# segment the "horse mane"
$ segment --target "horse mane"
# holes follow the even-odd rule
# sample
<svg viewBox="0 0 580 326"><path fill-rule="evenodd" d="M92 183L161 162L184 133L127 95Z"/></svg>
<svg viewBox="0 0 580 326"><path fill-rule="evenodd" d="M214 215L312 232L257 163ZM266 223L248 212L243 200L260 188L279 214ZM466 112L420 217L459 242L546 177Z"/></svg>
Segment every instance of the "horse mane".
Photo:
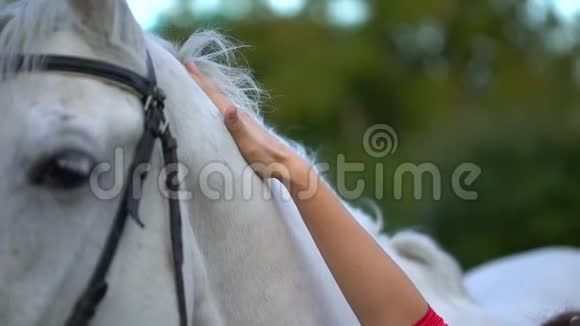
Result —
<svg viewBox="0 0 580 326"><path fill-rule="evenodd" d="M243 47L233 40L216 31L202 29L193 33L182 46L176 45L154 35L150 35L151 38L173 54L181 62L193 62L224 94L228 96L236 106L261 120L261 104L267 94L255 80L250 70L239 65L238 50Z"/></svg>

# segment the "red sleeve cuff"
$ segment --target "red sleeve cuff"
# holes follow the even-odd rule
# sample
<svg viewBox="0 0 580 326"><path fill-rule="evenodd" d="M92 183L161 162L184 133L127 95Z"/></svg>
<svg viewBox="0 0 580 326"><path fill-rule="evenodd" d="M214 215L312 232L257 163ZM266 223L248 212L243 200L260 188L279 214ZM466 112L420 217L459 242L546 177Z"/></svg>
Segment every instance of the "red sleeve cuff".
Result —
<svg viewBox="0 0 580 326"><path fill-rule="evenodd" d="M426 314L421 320L417 322L414 326L448 326L440 316L436 314L434 310L429 306L428 310Z"/></svg>

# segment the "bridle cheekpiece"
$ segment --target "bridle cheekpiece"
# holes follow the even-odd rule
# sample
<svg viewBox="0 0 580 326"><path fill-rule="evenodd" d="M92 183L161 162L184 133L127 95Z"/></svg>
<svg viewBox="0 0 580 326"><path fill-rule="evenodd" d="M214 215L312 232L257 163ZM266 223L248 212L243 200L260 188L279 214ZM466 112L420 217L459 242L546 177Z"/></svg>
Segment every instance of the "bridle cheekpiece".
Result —
<svg viewBox="0 0 580 326"><path fill-rule="evenodd" d="M176 181L178 161L176 140L173 136L168 119L164 113L166 96L162 89L158 87L153 61L147 51L147 78L120 66L97 60L61 55L20 55L1 58L10 62L11 70L18 72L34 71L57 72L64 72L99 78L130 90L141 97L144 114L144 130L136 149L135 155L125 182L123 197L110 230L103 250L87 286L76 302L64 326L85 326L89 324L108 289L107 276L115 256L128 219L132 219L142 227L146 227L139 216L140 198L135 197L133 178L138 166L149 163L153 152L156 139L161 141L165 166L176 165L173 173L166 175L166 187L169 192L175 194L179 191L179 185ZM183 252L182 225L180 204L175 195L170 195L168 199L169 204L170 224L174 271L180 326L186 326L188 319L183 274ZM147 172L140 172L139 181L142 185L147 176Z"/></svg>

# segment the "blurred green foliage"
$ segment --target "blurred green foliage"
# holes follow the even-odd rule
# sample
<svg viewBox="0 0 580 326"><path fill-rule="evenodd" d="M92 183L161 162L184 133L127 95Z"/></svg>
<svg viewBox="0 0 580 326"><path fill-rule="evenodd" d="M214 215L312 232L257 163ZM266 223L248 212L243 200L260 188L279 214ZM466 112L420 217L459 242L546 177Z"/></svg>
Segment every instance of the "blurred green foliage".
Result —
<svg viewBox="0 0 580 326"><path fill-rule="evenodd" d="M349 174L348 185L361 178L367 182L367 197L373 199L376 181L374 168L378 162L385 165L385 198L378 202L385 213L387 232L403 227L415 227L431 234L468 267L501 255L545 245L580 245L580 191L576 187L580 180L580 91L580 58L576 44L557 47L558 31L564 28L552 14L545 21L532 23L526 17L526 1L417 0L399 1L369 0L373 16L367 24L349 29L332 26L321 19L321 1L312 2L303 15L285 20L259 10L244 19L231 21L221 17L202 20L184 12L166 19L157 31L170 40L181 41L199 27L216 27L251 46L241 52L272 97L265 107L266 118L286 135L302 141L319 154L319 158L335 167L337 154L345 154L349 162L364 162L368 168L366 172ZM407 184L404 199L396 200L393 195L392 176L402 162L433 162L442 170L444 184L442 200L412 198L413 189ZM372 158L364 152L362 141L365 130L376 123L387 123L396 129L400 137L399 151L381 160ZM453 169L463 162L473 162L482 168L482 174L471 188L479 192L479 200L465 202L453 194L448 183ZM335 179L336 169L332 169L328 177Z"/></svg>

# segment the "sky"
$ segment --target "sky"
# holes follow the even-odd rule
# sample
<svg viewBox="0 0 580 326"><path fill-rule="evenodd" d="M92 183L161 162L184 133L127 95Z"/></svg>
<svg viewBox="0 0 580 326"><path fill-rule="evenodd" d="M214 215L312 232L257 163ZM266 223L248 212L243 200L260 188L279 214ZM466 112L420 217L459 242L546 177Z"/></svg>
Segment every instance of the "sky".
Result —
<svg viewBox="0 0 580 326"><path fill-rule="evenodd" d="M580 15L580 0L528 0L527 12L527 20L533 24L540 24L546 21L548 15L547 15L550 10L554 12L560 20L567 23L574 22Z"/></svg>
<svg viewBox="0 0 580 326"><path fill-rule="evenodd" d="M330 0L326 12L327 17L330 21L339 25L357 25L365 22L370 17L370 11L365 0ZM251 0L193 0L191 5L191 9L194 15L211 15L217 13L224 14L233 18L243 16L251 9ZM178 0L127 0L135 16L144 28L150 28L154 27L161 13L171 10L177 4ZM290 17L299 15L304 8L308 0L262 0L274 14L284 17Z"/></svg>
<svg viewBox="0 0 580 326"><path fill-rule="evenodd" d="M536 2L540 1L541 2L547 2L547 5L555 8L560 17L567 20L572 20L576 18L580 13L580 0L553 0L549 1L545 0L533 0Z"/></svg>

